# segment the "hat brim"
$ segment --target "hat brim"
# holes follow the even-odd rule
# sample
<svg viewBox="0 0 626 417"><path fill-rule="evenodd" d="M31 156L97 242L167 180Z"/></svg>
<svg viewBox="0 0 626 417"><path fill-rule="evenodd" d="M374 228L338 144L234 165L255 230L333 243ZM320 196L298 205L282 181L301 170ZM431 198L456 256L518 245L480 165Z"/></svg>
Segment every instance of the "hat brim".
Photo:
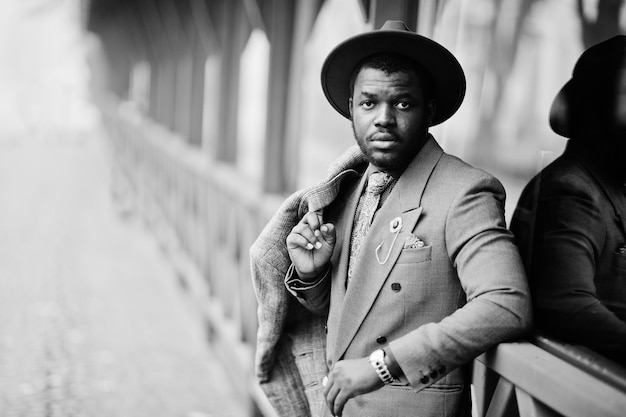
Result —
<svg viewBox="0 0 626 417"><path fill-rule="evenodd" d="M549 118L549 124L553 131L559 135L567 138L571 138L570 119L570 110L569 112L571 98L574 91L573 80L570 80L565 84L557 94L554 99L551 106Z"/></svg>
<svg viewBox="0 0 626 417"><path fill-rule="evenodd" d="M456 112L462 103L465 94L466 84L465 75L458 61L446 48L432 40L412 32L395 30L378 30L354 36L346 40L333 49L326 59L322 67L321 78L322 86L325 96L333 107L346 118L350 118L349 100L350 96L350 78L355 67L366 57L381 53L393 53L403 55L412 59L420 65L429 73L434 84L433 90L436 102L436 113L433 118L431 125L436 125L446 120Z"/></svg>

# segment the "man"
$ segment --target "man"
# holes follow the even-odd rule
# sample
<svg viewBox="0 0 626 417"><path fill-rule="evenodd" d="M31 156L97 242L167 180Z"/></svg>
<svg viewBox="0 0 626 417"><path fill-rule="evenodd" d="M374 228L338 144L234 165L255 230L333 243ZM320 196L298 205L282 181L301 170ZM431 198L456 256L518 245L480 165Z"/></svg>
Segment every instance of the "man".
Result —
<svg viewBox="0 0 626 417"><path fill-rule="evenodd" d="M251 248L252 271L259 302L259 330L256 370L262 386L280 415L393 416L470 415L468 365L474 357L500 342L519 336L529 327L530 305L522 263L504 220L504 191L497 179L443 152L427 129L450 118L460 106L465 90L465 76L456 59L444 47L407 29L402 22L389 21L379 30L358 35L338 45L327 58L322 69L322 87L333 108L351 120L358 147L351 149L331 167L328 179L318 185L290 196ZM290 298L285 299L275 283L284 275ZM378 198L369 188L375 182Z"/></svg>
<svg viewBox="0 0 626 417"><path fill-rule="evenodd" d="M591 47L583 53L575 65L572 77L559 92L552 105L550 120L552 130L569 139L565 152L532 180L523 191L511 224L525 262L531 285L537 328L546 335L568 343L586 346L622 364L626 363L626 36L618 36Z"/></svg>

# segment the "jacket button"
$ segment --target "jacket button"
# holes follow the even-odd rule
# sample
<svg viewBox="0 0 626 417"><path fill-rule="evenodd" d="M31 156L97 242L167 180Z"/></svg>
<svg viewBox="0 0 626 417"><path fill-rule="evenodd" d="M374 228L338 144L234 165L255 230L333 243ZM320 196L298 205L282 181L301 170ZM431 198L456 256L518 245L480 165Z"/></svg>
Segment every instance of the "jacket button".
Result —
<svg viewBox="0 0 626 417"><path fill-rule="evenodd" d="M395 292L399 292L401 289L401 285L402 284L395 282L391 284L391 289Z"/></svg>
<svg viewBox="0 0 626 417"><path fill-rule="evenodd" d="M446 368L443 364L438 370L440 374L444 374L446 372Z"/></svg>
<svg viewBox="0 0 626 417"><path fill-rule="evenodd" d="M438 374L437 370L432 370L430 373L430 377L434 379L437 378Z"/></svg>
<svg viewBox="0 0 626 417"><path fill-rule="evenodd" d="M429 381L429 377L427 375L423 375L420 380L421 383L424 384L428 383Z"/></svg>
<svg viewBox="0 0 626 417"><path fill-rule="evenodd" d="M327 325L324 325L324 330L326 334L328 333L328 329Z"/></svg>
<svg viewBox="0 0 626 417"><path fill-rule="evenodd" d="M381 344L385 344L387 341L387 340L385 336L379 336L376 340L377 343L383 345Z"/></svg>

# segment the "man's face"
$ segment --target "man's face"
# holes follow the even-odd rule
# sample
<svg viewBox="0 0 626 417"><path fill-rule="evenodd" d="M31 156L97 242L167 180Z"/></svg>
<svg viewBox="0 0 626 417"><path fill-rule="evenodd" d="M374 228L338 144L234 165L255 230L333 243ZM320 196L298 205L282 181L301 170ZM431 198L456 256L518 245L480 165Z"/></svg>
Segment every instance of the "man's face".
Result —
<svg viewBox="0 0 626 417"><path fill-rule="evenodd" d="M350 100L350 109L354 134L358 144L370 163L380 169L388 171L403 170L418 152L424 141L434 113L434 103L424 103L422 82L414 71L404 71L388 74L381 70L365 67L360 70L355 80L353 96Z"/></svg>

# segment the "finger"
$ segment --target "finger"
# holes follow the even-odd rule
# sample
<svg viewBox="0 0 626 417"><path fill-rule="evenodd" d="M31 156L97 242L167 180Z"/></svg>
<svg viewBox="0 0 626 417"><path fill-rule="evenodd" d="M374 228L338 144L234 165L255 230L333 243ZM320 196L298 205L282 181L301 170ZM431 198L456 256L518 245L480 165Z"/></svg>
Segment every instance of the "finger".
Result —
<svg viewBox="0 0 626 417"><path fill-rule="evenodd" d="M300 234L296 233L292 233L287 237L286 242L288 248L300 248L308 250L312 250L314 248L314 244L312 243L306 238Z"/></svg>
<svg viewBox="0 0 626 417"><path fill-rule="evenodd" d="M320 224L321 226L323 223L323 216L321 211L317 211L313 212L315 213L317 217Z"/></svg>
<svg viewBox="0 0 626 417"><path fill-rule="evenodd" d="M299 223L291 231L290 235L299 235L303 237L311 245L305 245L309 250L313 249L318 240L313 231L308 224L304 223Z"/></svg>
<svg viewBox="0 0 626 417"><path fill-rule="evenodd" d="M335 384L329 383L330 387L326 396L326 399L327 405L330 411L335 415L335 400L337 396L339 393L339 389L337 385Z"/></svg>
<svg viewBox="0 0 626 417"><path fill-rule="evenodd" d="M319 230L322 224L322 220L320 215L316 212L309 212L304 215L300 223L304 223L308 225L313 230Z"/></svg>
<svg viewBox="0 0 626 417"><path fill-rule="evenodd" d="M324 377L322 381L323 391L323 395L325 399L328 395L328 391L329 392L332 385L332 383L330 383L330 379L328 377Z"/></svg>
<svg viewBox="0 0 626 417"><path fill-rule="evenodd" d="M350 397L349 396L344 394L344 391L340 391L336 397L335 396L333 414L337 417L341 417L345 404Z"/></svg>
<svg viewBox="0 0 626 417"><path fill-rule="evenodd" d="M323 243L322 238L322 234L320 230L321 226L322 228L323 219L320 212L309 212L303 217L302 221L308 225L312 231L315 237L314 241L312 242L315 246L316 249L320 249Z"/></svg>
<svg viewBox="0 0 626 417"><path fill-rule="evenodd" d="M335 226L331 223L326 223L321 226L320 231L321 229L321 234L323 238L327 243L332 245L335 243L336 239L336 231Z"/></svg>

